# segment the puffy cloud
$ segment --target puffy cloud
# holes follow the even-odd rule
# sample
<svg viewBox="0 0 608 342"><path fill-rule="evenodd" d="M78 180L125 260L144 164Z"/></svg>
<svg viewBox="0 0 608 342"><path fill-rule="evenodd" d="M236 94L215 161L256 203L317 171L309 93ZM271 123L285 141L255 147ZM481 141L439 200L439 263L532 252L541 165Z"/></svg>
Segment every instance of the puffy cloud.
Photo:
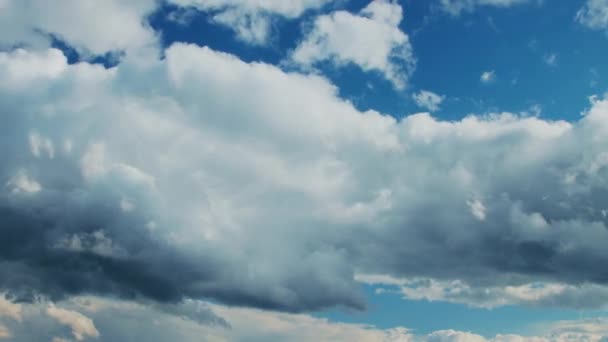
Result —
<svg viewBox="0 0 608 342"><path fill-rule="evenodd" d="M488 6L501 7L506 8L515 5L524 3L531 2L531 0L439 0L439 7L444 11L450 14L455 16L459 15L463 12L469 12L473 11L476 7L481 6Z"/></svg>
<svg viewBox="0 0 608 342"><path fill-rule="evenodd" d="M608 184L608 100L594 97L584 117L572 123L506 113L467 117L451 123L423 113L399 119L370 110L363 113L337 95L337 89L323 77L290 72L262 63L246 63L233 56L197 46L176 44L166 50L164 59L143 63L130 56L112 69L86 63L69 65L57 50L0 52L0 96L6 125L0 126L0 184L6 184L22 171L41 186L37 193L13 192L13 186L0 187L0 288L23 301L41 294L56 300L84 293L175 303L188 298L211 298L222 303L298 312L340 305L362 309L365 304L353 273L378 273L400 278L422 277L443 281L460 280L472 289L517 287L540 282L575 286L582 283L604 287L608 281L602 266L608 261L605 204ZM7 78L17 67L26 70L31 62L31 72ZM124 198L132 205L125 211Z"/></svg>
<svg viewBox="0 0 608 342"><path fill-rule="evenodd" d="M577 12L576 16L576 20L580 23L592 29L599 30L603 30L608 29L608 0L587 0L584 6Z"/></svg>
<svg viewBox="0 0 608 342"><path fill-rule="evenodd" d="M374 71L379 72L396 87L400 89L406 86L409 75L413 72L415 65L415 60L409 38L399 27L403 17L401 6L395 2L384 0L380 0L371 2L356 15L345 11L338 11L328 15L319 16L315 21L312 29L294 51L292 55L292 60L305 66L311 66L319 62L327 60L338 66L351 63L356 65L365 71Z"/></svg>
<svg viewBox="0 0 608 342"><path fill-rule="evenodd" d="M23 44L35 47L47 47L50 43L50 34L68 43L77 49L80 53L97 55L141 47L151 44L155 44L155 35L152 29L147 26L145 17L153 11L157 5L156 0L139 0L129 1L111 0L99 2L72 0L61 0L50 3L45 1L31 0L3 0L0 6L0 47L9 47Z"/></svg>
<svg viewBox="0 0 608 342"><path fill-rule="evenodd" d="M413 94L412 97L414 101L418 106L428 110L431 112L439 111L440 106L444 99L444 96L439 95L430 91L422 90L417 93Z"/></svg>
<svg viewBox="0 0 608 342"><path fill-rule="evenodd" d="M169 0L169 2L187 9L193 9L211 13L214 22L225 26L235 31L237 38L250 44L257 45L267 44L270 38L273 18L278 17L291 19L299 17L307 10L320 8L330 2L330 0L297 0L293 1L273 0L266 1L248 0ZM187 15L191 15L187 11Z"/></svg>

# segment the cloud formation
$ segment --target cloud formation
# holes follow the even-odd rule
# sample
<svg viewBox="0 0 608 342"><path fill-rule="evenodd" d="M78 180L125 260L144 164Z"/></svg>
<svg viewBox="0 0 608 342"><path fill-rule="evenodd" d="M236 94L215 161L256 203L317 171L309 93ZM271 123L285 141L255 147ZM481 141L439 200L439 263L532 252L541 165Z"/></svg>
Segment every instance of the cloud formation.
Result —
<svg viewBox="0 0 608 342"><path fill-rule="evenodd" d="M20 50L0 53L0 98L6 124L0 128L1 214L0 287L23 301L40 294L59 299L88 292L172 303L188 298L212 298L224 303L291 311L315 310L340 305L363 309L365 305L353 273L387 274L396 277L425 277L442 281L459 280L474 288L516 286L537 282L606 285L608 277L601 267L608 260L605 198L608 160L606 156L608 100L595 96L583 119L573 123L500 113L447 122L422 113L399 119L373 111L361 112L336 95L337 89L323 77L286 72L264 63L246 63L233 56L192 45L176 44L166 50L166 59L143 63L131 56L112 69L86 63L68 65L60 51L51 49L35 52Z"/></svg>
<svg viewBox="0 0 608 342"><path fill-rule="evenodd" d="M210 13L214 22L232 29L240 40L253 45L266 45L271 37L273 19L278 18L294 19L298 17L308 10L321 8L325 5L330 3L330 0L293 0L289 1L277 0L262 1L252 0L169 0L169 2L187 9L193 9Z"/></svg>
<svg viewBox="0 0 608 342"><path fill-rule="evenodd" d="M374 71L380 73L398 89L404 88L407 84L408 79L415 67L416 63L408 35L401 30L399 26L403 18L402 8L397 2L385 0L380 0L371 2L356 15L346 11L337 11L331 14L319 16L315 21L312 29L294 51L292 55L292 61L305 66L311 66L323 61L328 61L337 66L348 64L353 64L365 71Z"/></svg>
<svg viewBox="0 0 608 342"><path fill-rule="evenodd" d="M262 341L266 342L281 341L330 341L439 342L465 341L470 342L569 342L581 341L603 342L608 335L605 319L593 319L569 321L560 321L536 327L536 336L502 334L491 337L484 337L473 332L450 330L438 330L427 334L417 333L404 327L398 327L383 329L370 325L334 322L304 314L279 313L256 309L231 307L197 301L174 306L175 311L168 312L159 307L135 302L87 296L74 298L56 304L55 310L62 313L62 321L57 322L55 314L49 316L46 311L39 308L46 303L24 304L24 320L11 326L14 331L11 341L20 342L44 340L69 341L68 336L83 331L82 340L103 342L122 341L133 339L157 342L172 340L188 342L201 341ZM69 334L62 328L65 323L70 327ZM226 324L216 322L219 316ZM188 312L186 317L179 312Z"/></svg>

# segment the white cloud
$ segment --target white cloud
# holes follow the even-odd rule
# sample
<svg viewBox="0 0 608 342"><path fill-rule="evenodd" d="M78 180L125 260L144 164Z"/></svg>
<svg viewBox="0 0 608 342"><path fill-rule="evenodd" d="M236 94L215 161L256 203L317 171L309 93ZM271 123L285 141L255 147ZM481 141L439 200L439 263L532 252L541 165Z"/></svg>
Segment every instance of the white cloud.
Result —
<svg viewBox="0 0 608 342"><path fill-rule="evenodd" d="M473 11L476 7L483 6L489 6L506 8L515 5L530 2L533 0L440 0L439 4L441 9L446 12L450 14L455 16L459 15L463 12L469 12Z"/></svg>
<svg viewBox="0 0 608 342"><path fill-rule="evenodd" d="M89 337L99 337L100 335L93 322L91 319L78 312L57 307L53 305L47 308L46 314L53 318L62 324L71 327L73 336L76 340L81 341Z"/></svg>
<svg viewBox="0 0 608 342"><path fill-rule="evenodd" d="M481 82L484 83L489 83L493 82L496 78L496 76L495 71L491 70L492 71L485 71L481 74L480 79Z"/></svg>
<svg viewBox="0 0 608 342"><path fill-rule="evenodd" d="M311 66L318 62L328 60L338 66L350 63L355 64L365 71L378 71L397 88L401 89L406 86L409 75L414 71L415 61L408 35L401 31L399 27L403 17L401 5L387 0L371 1L360 13L355 15L345 11L338 11L328 15L319 16L315 21L311 31L297 47L293 53L292 60L305 66Z"/></svg>
<svg viewBox="0 0 608 342"><path fill-rule="evenodd" d="M337 305L361 308L365 305L352 273L383 272L394 277L458 279L472 288L502 288L538 283L605 285L599 267L607 262L603 188L608 184L608 159L605 153L608 142L608 100L596 97L581 120L570 123L505 113L466 117L457 121L441 121L428 114L411 115L399 120L372 110L363 112L337 96L337 88L322 77L285 71L263 63L245 63L234 56L191 45L177 44L167 49L164 59L142 64L129 58L111 70L84 63L69 66L56 50L0 54L0 97L11 125L0 125L0 145L2 185L21 169L45 187L44 196L12 196L10 188L2 187L1 204L26 223L16 232L11 225L0 225L1 231L18 235L23 243L0 245L32 268L11 270L42 293L73 296L73 288L95 293L132 294L156 300L204 297L227 303L292 311L316 310ZM149 282L118 278L66 265L76 286L64 288L62 276L28 260L58 255L57 239L67 238L70 246L75 235L82 246L62 251L77 259L83 253L93 262L108 252L85 253L98 245L125 252L114 261ZM72 142L69 154L55 147L53 160L42 149L34 156L29 139L32 132L56 146L67 138ZM27 70L28 62L37 67L26 78L3 77L18 65ZM124 197L137 204L137 210L123 212L119 204ZM43 64L62 70L49 76ZM5 287L15 286L3 275L0 280ZM103 228L103 239L91 235ZM82 242L90 238L90 249Z"/></svg>
<svg viewBox="0 0 608 342"><path fill-rule="evenodd" d="M152 29L145 24L145 16L153 11L157 4L155 0L142 0L126 1L116 0L100 1L60 0L51 2L32 0L3 0L0 15L0 47L12 46L16 44L24 44L35 47L45 47L50 45L49 33L67 42L84 54L100 55L109 52L131 49L157 43Z"/></svg>
<svg viewBox="0 0 608 342"><path fill-rule="evenodd" d="M217 23L225 26L233 30L238 38L247 43L254 45L263 45L268 43L271 35L272 27L272 22L275 17L279 17L291 19L299 17L307 10L320 8L330 2L330 0L292 0L288 1L280 0L268 0L264 1L252 0L169 0L173 3L184 8L193 8L202 11L208 12L213 14L213 21Z"/></svg>
<svg viewBox="0 0 608 342"><path fill-rule="evenodd" d="M603 30L608 29L608 0L587 0L584 6L577 12L576 16L576 20L583 25L589 28L597 30Z"/></svg>
<svg viewBox="0 0 608 342"><path fill-rule="evenodd" d="M414 101L418 106L426 109L432 112L438 111L440 108L440 106L444 99L444 96L439 95L430 91L422 90L417 93L413 94L412 97Z"/></svg>

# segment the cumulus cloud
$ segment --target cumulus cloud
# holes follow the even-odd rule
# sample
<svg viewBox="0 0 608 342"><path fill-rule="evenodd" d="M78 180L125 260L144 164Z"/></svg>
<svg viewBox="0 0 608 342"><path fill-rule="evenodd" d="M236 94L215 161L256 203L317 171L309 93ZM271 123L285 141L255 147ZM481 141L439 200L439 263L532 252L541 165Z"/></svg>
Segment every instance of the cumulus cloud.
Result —
<svg viewBox="0 0 608 342"><path fill-rule="evenodd" d="M425 90L422 90L417 93L413 94L412 97L415 103L420 107L426 109L431 112L439 111L440 106L444 99L444 96L439 95L433 92Z"/></svg>
<svg viewBox="0 0 608 342"><path fill-rule="evenodd" d="M574 292L585 289L578 285L606 286L608 276L602 267L608 260L605 202L608 198L607 99L594 97L585 116L573 124L506 113L467 117L456 122L441 121L425 113L399 119L372 110L360 111L338 95L336 87L323 77L286 71L263 63L245 63L234 56L191 45L176 44L166 49L164 58L145 61L128 55L118 66L108 69L84 62L70 65L60 50L37 48L0 52L0 105L5 123L0 129L0 289L19 301L31 301L41 295L57 300L86 293L174 304L189 298L209 298L223 303L296 312L342 305L359 309L365 307L354 272L386 274L398 278L422 277L442 282L460 280L472 289L518 287L540 282L562 284ZM304 60L317 61L327 52L347 53L330 57L337 63L353 62L365 69L383 71L397 86L406 81L393 62L395 44L402 64L412 60L407 36L397 28L403 16L397 4L375 0L357 15L341 11L317 19L311 35L318 31L322 52L312 45ZM339 50L325 28L340 28L342 24L380 31L380 49ZM129 45L128 41L110 44L104 37L78 36L51 25L47 31L61 33L69 43L97 52ZM303 54L308 37L293 55ZM7 1L11 9L22 5Z"/></svg>
<svg viewBox="0 0 608 342"><path fill-rule="evenodd" d="M41 294L56 300L84 293L176 303L187 298L210 298L225 303L290 311L314 310L340 305L363 309L365 304L353 273L378 273L398 277L421 277L445 281L460 280L472 288L501 288L541 282L575 286L585 283L604 287L608 279L602 267L608 259L605 203L608 198L607 100L596 96L582 119L572 123L506 113L469 117L448 123L422 113L399 119L370 110L363 113L337 95L337 89L323 77L286 72L264 63L246 63L233 56L197 46L177 44L167 49L165 59L143 64L130 57L111 70L86 63L68 65L58 50L5 52L0 54L0 77L0 101L7 124L0 127L1 185L24 173L41 186L38 192L14 192L10 186L1 188L0 287L22 301ZM32 131L53 150L31 148ZM18 67L31 72L7 78ZM123 199L128 198L132 210L125 210Z"/></svg>
<svg viewBox="0 0 608 342"><path fill-rule="evenodd" d="M312 29L292 53L292 61L305 66L310 66L323 61L329 61L338 66L351 63L366 71L374 71L379 72L397 88L401 89L406 86L409 75L413 72L415 65L415 60L409 38L399 27L403 18L402 7L395 2L384 0L380 0L371 2L356 15L345 11L338 11L328 15L319 16L315 21Z"/></svg>
<svg viewBox="0 0 608 342"><path fill-rule="evenodd" d="M533 1L531 0L439 0L439 8L448 13L455 16L459 15L464 12L469 12L473 11L476 7L483 6L489 6L505 8L510 7L514 5L526 3Z"/></svg>
<svg viewBox="0 0 608 342"><path fill-rule="evenodd" d="M150 44L155 44L155 35L152 29L145 24L145 17L157 7L157 2L153 0L140 0L128 1L112 0L97 2L70 0L61 0L50 3L45 1L29 0L3 0L0 4L0 48L12 47L16 45L26 45L32 47L49 47L51 35L68 43L84 54L102 55L106 53L132 49Z"/></svg>
<svg viewBox="0 0 608 342"><path fill-rule="evenodd" d="M587 0L583 7L577 12L576 16L576 20L583 25L589 28L597 30L603 30L608 29L608 0Z"/></svg>
<svg viewBox="0 0 608 342"><path fill-rule="evenodd" d="M267 44L271 35L273 19L278 17L282 18L293 19L298 17L308 10L320 8L329 3L331 0L297 0L293 1L273 0L268 1L244 0L169 0L169 2L186 9L193 9L210 13L214 22L232 29L240 40L253 45L260 45Z"/></svg>

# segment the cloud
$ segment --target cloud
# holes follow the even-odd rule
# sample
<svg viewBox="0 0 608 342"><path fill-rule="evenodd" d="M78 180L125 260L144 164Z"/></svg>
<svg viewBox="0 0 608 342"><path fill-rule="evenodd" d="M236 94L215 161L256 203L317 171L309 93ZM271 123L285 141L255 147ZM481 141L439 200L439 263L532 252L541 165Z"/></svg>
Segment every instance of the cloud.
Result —
<svg viewBox="0 0 608 342"><path fill-rule="evenodd" d="M10 330L5 326L1 324L0 325L0 339L7 339L12 337Z"/></svg>
<svg viewBox="0 0 608 342"><path fill-rule="evenodd" d="M543 57L543 61L549 66L556 66L558 61L558 55L554 53L550 53L552 54L548 54Z"/></svg>
<svg viewBox="0 0 608 342"><path fill-rule="evenodd" d="M74 0L61 0L50 3L44 1L26 0L4 0L0 5L2 9L0 13L0 48L11 47L24 44L31 47L48 47L51 41L50 35L60 39L74 47L81 53L87 55L102 55L106 53L133 49L156 43L155 35L145 22L145 16L149 14L155 9L157 4L155 0L138 0L125 2L118 0L111 0L100 2L90 2Z"/></svg>
<svg viewBox="0 0 608 342"><path fill-rule="evenodd" d="M576 20L581 24L591 29L598 30L603 30L608 29L608 1L604 0L587 0L583 7L577 12L576 16Z"/></svg>
<svg viewBox="0 0 608 342"><path fill-rule="evenodd" d="M69 326L72 330L72 334L77 341L81 341L88 337L99 337L99 333L91 319L78 312L59 308L54 305L47 307L46 314L53 318L63 325Z"/></svg>
<svg viewBox="0 0 608 342"><path fill-rule="evenodd" d="M492 71L485 71L481 74L480 79L481 82L484 83L489 83L493 82L496 78L496 75L494 70L490 70Z"/></svg>
<svg viewBox="0 0 608 342"><path fill-rule="evenodd" d="M188 342L193 341L281 341L339 341L444 342L460 341L499 342L549 342L586 341L599 342L608 335L605 318L549 322L533 327L537 336L502 334L487 338L472 332L449 330L440 330L420 335L404 327L396 327L384 329L370 325L338 322L305 314L293 314L227 306L199 301L193 301L173 306L174 311L165 311L160 306L137 302L88 296L75 298L55 304L66 323L58 322L40 309L45 303L25 304L24 322L14 327L13 341L18 342L45 340L50 336L57 336L54 341L68 341L62 334L61 325L67 325L79 331L88 331L88 335L83 332L82 338L91 337L101 342L118 341L133 339L154 342L173 340ZM96 337L90 334L99 333Z"/></svg>
<svg viewBox="0 0 608 342"><path fill-rule="evenodd" d="M570 285L561 283L536 282L513 286L472 286L460 280L441 280L429 278L395 278L385 275L357 275L356 279L363 283L382 286L380 292L399 293L404 299L415 300L439 301L463 304L473 307L488 308L493 308L510 305L515 305L531 307L548 307L590 309L606 309L608 301L608 287L599 285L591 284Z"/></svg>
<svg viewBox="0 0 608 342"><path fill-rule="evenodd" d="M439 95L430 91L422 90L417 93L413 94L412 97L414 101L418 106L426 109L432 112L439 111L440 105L444 100L444 96Z"/></svg>
<svg viewBox="0 0 608 342"><path fill-rule="evenodd" d="M352 63L365 71L374 71L379 72L399 90L406 86L409 76L413 72L416 63L408 35L401 31L399 27L403 17L401 6L395 2L384 0L371 2L356 15L345 11L338 11L328 15L319 16L315 21L312 29L292 53L292 61L305 66L310 66L323 61L329 61L338 66Z"/></svg>
<svg viewBox="0 0 608 342"><path fill-rule="evenodd" d="M0 317L7 317L17 321L21 321L21 305L8 300L3 294L0 298Z"/></svg>
<svg viewBox="0 0 608 342"><path fill-rule="evenodd" d="M32 301L42 295L56 301L86 293L171 304L194 298L207 298L226 304L299 313L338 306L361 309L366 306L354 273L385 274L397 278L425 278L466 283L471 289L518 287L535 283L556 283L575 287L581 284L606 286L608 279L602 266L608 261L605 207L608 181L608 99L594 96L583 118L571 123L509 113L470 116L456 121L443 121L424 113L397 118L371 110L362 112L338 95L336 87L323 77L285 71L269 64L243 62L234 56L194 45L174 44L165 51L165 58L149 62L128 55L118 66L108 69L87 62L69 65L59 50L17 50L0 54L0 101L6 124L0 128L0 289L20 301ZM16 192L7 183L22 174L41 185L38 192ZM125 211L124 198L133 204Z"/></svg>
<svg viewBox="0 0 608 342"><path fill-rule="evenodd" d="M496 72L493 70L490 71L486 71L482 72L480 78L479 76L479 80L482 82L480 83L489 83L494 82L494 81L496 78Z"/></svg>
<svg viewBox="0 0 608 342"><path fill-rule="evenodd" d="M453 16L457 16L464 12L472 12L476 7L483 6L489 6L506 8L515 5L526 3L532 0L439 0L439 8Z"/></svg>
<svg viewBox="0 0 608 342"><path fill-rule="evenodd" d="M297 0L293 1L273 0L267 1L243 0L170 0L169 2L184 8L188 8L206 12L212 14L212 20L216 23L227 27L231 29L236 33L236 37L245 42L254 45L264 45L268 43L271 35L273 19L278 17L282 18L293 19L299 17L308 10L320 8L331 2L328 0Z"/></svg>

